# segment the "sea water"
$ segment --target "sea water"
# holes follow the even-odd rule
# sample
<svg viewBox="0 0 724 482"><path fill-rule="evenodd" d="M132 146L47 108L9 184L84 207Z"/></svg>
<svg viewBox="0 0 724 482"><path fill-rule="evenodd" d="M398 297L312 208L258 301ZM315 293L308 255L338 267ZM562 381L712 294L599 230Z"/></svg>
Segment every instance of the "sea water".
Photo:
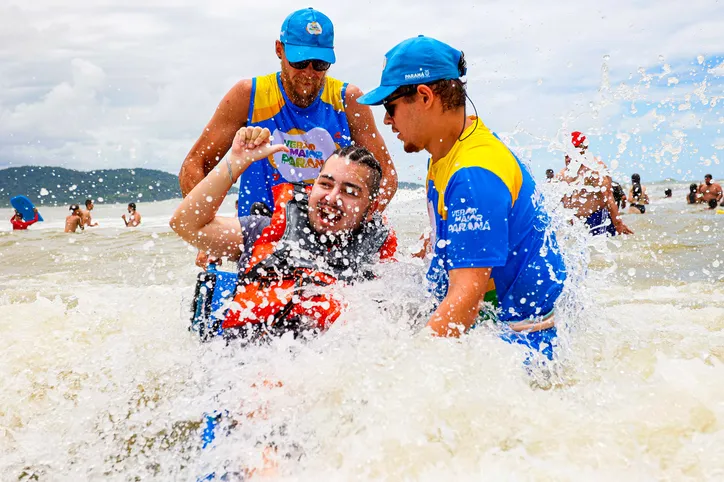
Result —
<svg viewBox="0 0 724 482"><path fill-rule="evenodd" d="M42 208L45 221L23 232L0 231L0 480L191 480L208 473L240 474L257 468L256 477L272 480L724 480L724 215L685 204L686 184L648 186L652 202L646 215L623 215L635 236L595 239L557 203L558 186L543 184L542 188L570 273L560 305L558 360L545 366L526 364L526 349L499 341L494 327L482 327L459 339L434 339L421 330L432 306L424 286L425 263L408 255L427 223L424 191L401 191L387 211L400 239L399 262L379 267L377 280L355 287L340 288L349 305L341 320L321 337L305 341L284 337L262 347L226 346L221 340L203 344L187 329L196 274L195 253L167 227L177 201L138 204L143 221L138 229L126 229L120 217L126 206L98 204L92 215L101 225L79 234L63 234L66 208ZM225 412L213 445L200 449L203 415ZM232 214L234 201L226 199L221 213ZM674 187L674 198L663 199L663 188ZM0 219L9 219L12 211L3 209Z"/></svg>

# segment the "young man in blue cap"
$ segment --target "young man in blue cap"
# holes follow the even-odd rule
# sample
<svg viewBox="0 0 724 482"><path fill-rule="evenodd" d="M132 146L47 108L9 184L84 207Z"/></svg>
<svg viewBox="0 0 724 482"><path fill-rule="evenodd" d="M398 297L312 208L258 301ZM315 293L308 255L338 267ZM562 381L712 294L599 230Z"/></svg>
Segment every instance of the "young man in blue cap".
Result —
<svg viewBox="0 0 724 482"><path fill-rule="evenodd" d="M473 326L480 318L481 303L485 300L497 307L493 318L506 323L503 338L510 342L518 342L539 350L552 359L552 342L556 335L553 311L566 277L564 264L553 233L548 232L548 220L533 179L528 171L504 144L475 116L466 117L466 84L460 79L466 72L463 53L433 38L421 36L403 41L387 53L380 86L358 99L359 104L385 105L385 122L403 143L405 152L427 151L430 155L426 185L428 205L433 231L429 245L433 251L428 276L433 294L439 302L427 325L438 336L458 336Z"/></svg>
<svg viewBox="0 0 724 482"><path fill-rule="evenodd" d="M337 148L354 144L368 148L381 165L383 173L380 195L380 210L385 207L397 190L397 176L383 140L377 129L370 108L356 102L362 93L358 87L327 76L327 71L335 61L333 24L326 15L310 7L292 13L283 21L280 37L275 46L276 54L281 61L281 72L239 81L223 98L212 118L185 159L179 175L180 186L184 196L210 172L228 152L237 131L243 126L257 126L270 129L276 143L285 144L290 152L278 152L265 161L256 163L241 176L239 187L238 216L247 216L253 205L260 202L273 207L272 187L280 183L293 182L314 183L324 162ZM196 264L203 266L206 261L204 253L199 253Z"/></svg>

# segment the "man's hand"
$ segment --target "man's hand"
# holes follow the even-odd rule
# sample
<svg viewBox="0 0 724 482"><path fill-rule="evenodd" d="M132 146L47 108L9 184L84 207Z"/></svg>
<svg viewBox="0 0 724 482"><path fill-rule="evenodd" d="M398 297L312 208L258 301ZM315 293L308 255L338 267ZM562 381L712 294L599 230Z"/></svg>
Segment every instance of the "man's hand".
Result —
<svg viewBox="0 0 724 482"><path fill-rule="evenodd" d="M631 229L626 226L623 222L619 220L618 222L614 222L614 226L616 230L617 234L622 235L620 234L624 234L633 235L634 233Z"/></svg>
<svg viewBox="0 0 724 482"><path fill-rule="evenodd" d="M284 144L271 144L271 134L268 128L257 127L243 127L238 130L234 139L229 157L229 161L232 166L246 162L253 162L267 158L278 152L289 152L289 150Z"/></svg>
<svg viewBox="0 0 724 482"><path fill-rule="evenodd" d="M427 325L436 336L451 337L458 337L470 328L475 322L479 314L480 305L486 293L492 268L460 268L450 270L448 293L431 317Z"/></svg>
<svg viewBox="0 0 724 482"><path fill-rule="evenodd" d="M208 256L207 252L199 250L197 255L195 265L203 269L207 269L210 263L214 263L219 266L223 265L222 264L222 258L217 258L212 256Z"/></svg>
<svg viewBox="0 0 724 482"><path fill-rule="evenodd" d="M430 248L431 239L429 233L423 233L420 238L420 241L423 241L422 246L420 250L411 254L411 256L417 258L424 259L430 251L431 247Z"/></svg>

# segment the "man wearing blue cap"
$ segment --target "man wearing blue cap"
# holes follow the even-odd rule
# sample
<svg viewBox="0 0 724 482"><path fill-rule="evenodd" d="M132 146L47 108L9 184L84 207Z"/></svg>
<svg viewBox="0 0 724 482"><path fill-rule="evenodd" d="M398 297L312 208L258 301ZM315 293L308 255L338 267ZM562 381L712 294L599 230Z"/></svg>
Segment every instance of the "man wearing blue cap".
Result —
<svg viewBox="0 0 724 482"><path fill-rule="evenodd" d="M184 196L210 172L228 152L237 131L244 125L270 129L275 143L286 145L290 152L278 152L248 169L239 180L238 216L249 216L253 205L260 202L273 207L272 187L280 183L293 182L314 183L324 161L337 149L353 143L367 148L381 164L383 175L379 197L382 210L397 190L397 177L393 164L375 124L370 108L356 102L362 93L358 87L327 76L326 72L335 61L333 24L326 15L310 7L292 13L284 20L275 49L281 63L281 72L239 81L223 98L214 115L185 159L179 177L182 192ZM201 252L196 263L201 266L207 261Z"/></svg>
<svg viewBox="0 0 724 482"><path fill-rule="evenodd" d="M561 293L566 276L564 264L532 176L508 148L475 116L466 116L466 85L460 78L467 73L463 53L435 39L420 36L402 42L387 53L380 86L357 100L360 104L385 105L385 122L403 143L406 152L427 151L430 155L426 185L428 205L433 231L429 244L433 252L428 275L432 294L440 301L427 326L438 336L458 336L480 320L482 301L490 302L485 314L504 323L503 339L529 346L552 358L552 345L557 333L553 316L554 304Z"/></svg>

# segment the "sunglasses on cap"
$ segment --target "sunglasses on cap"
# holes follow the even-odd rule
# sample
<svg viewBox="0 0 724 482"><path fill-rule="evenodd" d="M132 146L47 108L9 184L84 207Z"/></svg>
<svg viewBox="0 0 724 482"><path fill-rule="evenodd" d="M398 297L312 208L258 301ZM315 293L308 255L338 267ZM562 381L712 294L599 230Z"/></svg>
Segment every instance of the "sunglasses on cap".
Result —
<svg viewBox="0 0 724 482"><path fill-rule="evenodd" d="M331 63L322 60L314 59L310 59L297 62L289 62L289 65L293 68L298 70L302 70L306 69L309 65L311 63L314 71L321 72L327 71L330 67Z"/></svg>

